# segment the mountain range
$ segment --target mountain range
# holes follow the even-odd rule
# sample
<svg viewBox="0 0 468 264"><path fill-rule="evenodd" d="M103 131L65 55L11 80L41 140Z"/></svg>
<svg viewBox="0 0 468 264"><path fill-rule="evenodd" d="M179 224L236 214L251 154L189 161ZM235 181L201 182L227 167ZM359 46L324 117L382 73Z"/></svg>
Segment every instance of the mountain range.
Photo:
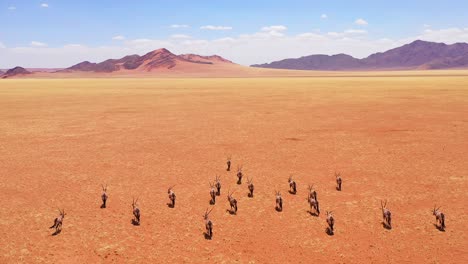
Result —
<svg viewBox="0 0 468 264"><path fill-rule="evenodd" d="M207 56L192 54L177 55L164 48L152 51L142 56L138 55L130 55L117 59L110 59L97 63L84 61L64 69L25 69L21 67L16 67L5 72L0 71L0 77L5 78L18 77L41 78L107 77L170 76L217 77L276 76L280 75L297 76L310 75L310 72L293 70L343 71L386 70L417 70L463 68L468 68L468 43L457 43L450 45L439 43L417 40L411 43L384 52L376 53L362 59L355 58L347 54L325 55L313 55L297 58L282 60L264 64L257 64L250 67L239 65L217 55Z"/></svg>
<svg viewBox="0 0 468 264"><path fill-rule="evenodd" d="M15 76L20 75L24 75L31 74L31 72L21 67L18 66L8 70L5 72L0 73L1 78L5 79L6 78Z"/></svg>
<svg viewBox="0 0 468 264"><path fill-rule="evenodd" d="M85 71L86 72L101 72L130 71L142 71L146 72L176 69L179 68L196 67L200 65L231 64L234 64L232 62L216 55L210 56L203 56L192 54L175 55L165 48L161 48L150 52L142 56L136 55L131 55L118 59L111 59L98 63L93 63L86 61L77 64L63 70L61 72Z"/></svg>
<svg viewBox="0 0 468 264"><path fill-rule="evenodd" d="M419 70L458 68L468 67L468 43L456 43L451 45L447 45L443 43L439 43L417 40L413 42L384 52L376 53L362 59L358 59L346 54L326 55L313 55L296 58L286 59L269 63L252 65L252 67L283 69L306 70L402 70L421 69Z"/></svg>

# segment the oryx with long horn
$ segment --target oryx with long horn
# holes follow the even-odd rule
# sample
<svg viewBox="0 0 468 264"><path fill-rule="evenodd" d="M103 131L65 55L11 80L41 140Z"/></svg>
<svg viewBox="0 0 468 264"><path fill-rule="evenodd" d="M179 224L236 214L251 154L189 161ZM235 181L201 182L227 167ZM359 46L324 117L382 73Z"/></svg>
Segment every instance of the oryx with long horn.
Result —
<svg viewBox="0 0 468 264"><path fill-rule="evenodd" d="M309 195L308 194L308 199L312 198L316 200L317 200L317 193L315 189L314 188L314 184L310 185L308 185Z"/></svg>
<svg viewBox="0 0 468 264"><path fill-rule="evenodd" d="M381 206L383 221L384 226L391 229L392 228L391 221L391 211L386 207L387 203L387 201L386 199L384 203L381 199Z"/></svg>
<svg viewBox="0 0 468 264"><path fill-rule="evenodd" d="M329 234L333 234L334 232L334 218L332 214L332 211L326 211L326 216L327 214L326 221L328 225L328 226L327 230Z"/></svg>
<svg viewBox="0 0 468 264"><path fill-rule="evenodd" d="M214 205L216 201L216 192L215 185L213 183L209 182L210 186L210 198L211 196L210 204Z"/></svg>
<svg viewBox="0 0 468 264"><path fill-rule="evenodd" d="M231 213L236 214L238 209L237 204L237 200L231 195L235 192L229 193L229 190L228 192L227 199L229 202L231 208L230 211Z"/></svg>
<svg viewBox="0 0 468 264"><path fill-rule="evenodd" d="M216 176L215 182L216 192L216 196L220 196L221 192L221 187L220 176Z"/></svg>
<svg viewBox="0 0 468 264"><path fill-rule="evenodd" d="M103 186L105 185L101 185L102 189L102 196L101 194L102 203L101 208L106 208L106 203L108 198L107 191L107 183L105 187Z"/></svg>
<svg viewBox="0 0 468 264"><path fill-rule="evenodd" d="M231 165L231 156L228 156L226 164L227 164L227 169L225 170L230 171Z"/></svg>
<svg viewBox="0 0 468 264"><path fill-rule="evenodd" d="M338 172L339 173L335 172L336 184L337 184L336 189L339 191L343 190L342 189L342 179L341 174L342 173Z"/></svg>
<svg viewBox="0 0 468 264"><path fill-rule="evenodd" d="M434 206L434 209L432 211L433 214L436 218L436 226L441 230L445 230L445 216L443 212L439 210L440 208L439 206L436 210L436 206Z"/></svg>
<svg viewBox="0 0 468 264"><path fill-rule="evenodd" d="M237 184L241 184L242 182L243 174L242 170L242 166L238 166L237 171L237 175L238 181L237 179Z"/></svg>
<svg viewBox="0 0 468 264"><path fill-rule="evenodd" d="M247 177L248 186L249 194L248 192L248 197L251 197L251 199L254 195L254 185L252 180L254 179L248 178Z"/></svg>
<svg viewBox="0 0 468 264"><path fill-rule="evenodd" d="M289 186L290 190L288 191L292 194L296 194L297 192L296 183L292 178L292 174L288 179Z"/></svg>
<svg viewBox="0 0 468 264"><path fill-rule="evenodd" d="M168 196L170 200L169 207L174 208L175 206L176 197L175 193L173 189L175 185L174 185L170 187L169 186L167 193L168 191Z"/></svg>
<svg viewBox="0 0 468 264"><path fill-rule="evenodd" d="M209 219L209 215L213 209L212 207L212 209L208 211L208 208L207 208L203 216L205 223L206 232L205 234L207 238L211 239L213 235L213 222Z"/></svg>
<svg viewBox="0 0 468 264"><path fill-rule="evenodd" d="M63 221L66 214L64 213L64 209L60 210L61 209L57 209L59 210L59 216L54 219L54 224L50 227L49 227L50 229L55 228L55 233L53 234L58 234L60 231L61 233Z"/></svg>
<svg viewBox="0 0 468 264"><path fill-rule="evenodd" d="M133 198L132 207L133 210L132 211L134 218L132 221L134 225L140 225L140 211L139 207L137 203L138 203L138 197L135 201L135 198Z"/></svg>
<svg viewBox="0 0 468 264"><path fill-rule="evenodd" d="M282 211L283 207L283 202L280 191L275 191L276 195L276 205L275 207L277 211Z"/></svg>

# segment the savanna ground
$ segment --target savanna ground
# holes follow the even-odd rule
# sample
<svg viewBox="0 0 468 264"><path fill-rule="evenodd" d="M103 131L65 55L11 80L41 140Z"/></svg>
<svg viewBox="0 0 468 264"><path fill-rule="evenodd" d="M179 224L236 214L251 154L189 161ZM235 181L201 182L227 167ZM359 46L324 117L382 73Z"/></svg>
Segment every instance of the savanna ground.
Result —
<svg viewBox="0 0 468 264"><path fill-rule="evenodd" d="M437 76L323 77L300 78L138 79L0 80L0 263L24 262L91 263L107 262L126 263L236 262L247 263L308 263L317 261L337 263L467 263L468 144L468 76ZM223 186L210 217L214 223L213 240L205 240L202 215L209 206L209 182L220 174ZM306 198L307 184L315 183L322 213L319 217L309 216ZM246 182L236 186L235 170L238 164L243 164L245 177L252 177L256 187L254 199L248 198ZM381 222L380 199L386 199L393 215L393 230L384 229ZM431 211L435 204L441 205L446 217L446 232L437 230ZM49 228L61 207L67 212L61 234L54 236ZM131 197L139 197L142 221L140 226L132 226ZM233 190L239 204L238 215L228 214L227 189ZM336 222L334 236L326 235L325 210L333 210ZM100 209L101 183L109 184L108 209ZM275 190L281 190L284 200L284 212L275 212ZM175 183L176 208L168 208L167 188ZM298 183L298 195L289 195L287 179L292 173ZM342 193L335 190L334 170L341 172L344 180ZM226 158L232 154L233 171L226 172Z"/></svg>

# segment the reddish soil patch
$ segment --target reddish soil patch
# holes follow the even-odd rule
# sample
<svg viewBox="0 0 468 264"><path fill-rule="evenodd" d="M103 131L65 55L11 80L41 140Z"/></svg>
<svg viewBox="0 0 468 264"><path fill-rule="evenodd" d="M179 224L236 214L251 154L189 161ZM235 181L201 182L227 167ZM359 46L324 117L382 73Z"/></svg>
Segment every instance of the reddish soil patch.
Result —
<svg viewBox="0 0 468 264"><path fill-rule="evenodd" d="M0 82L0 201L0 263L26 262L93 263L183 262L306 263L313 261L340 263L467 263L467 211L468 89L467 77L352 77L232 79L7 80ZM218 173L224 186L211 214L214 225L213 240L205 240L202 215L209 206L209 183ZM307 184L315 183L322 212L319 217L310 216L306 199ZM247 184L236 185L235 167L243 165L245 177L254 177L255 198L247 197ZM381 225L380 199L388 199L388 206L393 215L393 230L387 230ZM436 229L431 211L434 204L441 205L446 217L447 230L443 233ZM66 211L62 232L55 237L49 228L61 207ZM132 226L132 196L140 198L141 226ZM336 234L326 235L325 210L334 210ZM225 211L229 206L226 196L228 189L233 190L239 208L236 216ZM101 183L108 183L108 208L100 209ZM167 188L174 184L177 197L176 208L168 208ZM289 195L287 179L292 173L298 184L298 195ZM275 190L281 190L284 201L284 212L275 211ZM343 192L335 191L334 170L342 172ZM225 171L226 158L232 154L232 172Z"/></svg>

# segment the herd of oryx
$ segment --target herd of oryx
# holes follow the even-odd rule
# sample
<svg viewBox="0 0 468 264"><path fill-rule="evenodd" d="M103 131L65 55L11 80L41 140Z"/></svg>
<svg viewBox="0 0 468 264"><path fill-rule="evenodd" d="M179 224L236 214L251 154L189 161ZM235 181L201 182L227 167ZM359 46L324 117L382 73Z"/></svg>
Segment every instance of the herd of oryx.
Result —
<svg viewBox="0 0 468 264"><path fill-rule="evenodd" d="M313 184L308 186L309 191L307 199L310 207L309 214L316 216L320 216L320 209L316 191ZM214 182L210 182L210 204L213 205L216 203L216 197L221 195L221 181L219 176L216 176ZM384 228L392 229L392 217L391 212L387 207L387 201L381 201L381 208ZM445 230L445 217L444 213L434 206L432 213L436 219L436 227L441 231ZM211 239L213 235L213 221L208 217L213 208L210 210L206 209L203 218L205 222L206 231L205 236L207 239ZM59 216L55 218L54 223L50 228L55 228L54 235L60 233L65 215L65 211L59 209ZM134 198L132 204L132 212L134 217L132 220L133 225L140 225L140 210L138 206L138 199ZM329 235L333 235L334 229L334 224L335 220L331 211L326 211L326 222L328 226L326 231ZM229 212L235 215L238 209L237 200L233 197L233 193L228 191L227 197L230 207ZM168 207L175 208L176 196L173 185L167 189L169 200ZM283 209L283 199L280 191L276 191L276 204L275 209L280 213ZM291 175L288 180L289 186L289 193L293 195L297 194L297 184ZM102 196L101 194L102 203L101 208L106 208L106 203L108 198L107 191L107 186L102 185ZM254 198L254 185L251 178L247 178L248 197ZM336 184L336 190L341 192L343 180L340 173L335 172ZM242 180L244 175L242 171L242 166L237 166L237 184L242 184ZM227 158L227 171L231 171L231 158Z"/></svg>

